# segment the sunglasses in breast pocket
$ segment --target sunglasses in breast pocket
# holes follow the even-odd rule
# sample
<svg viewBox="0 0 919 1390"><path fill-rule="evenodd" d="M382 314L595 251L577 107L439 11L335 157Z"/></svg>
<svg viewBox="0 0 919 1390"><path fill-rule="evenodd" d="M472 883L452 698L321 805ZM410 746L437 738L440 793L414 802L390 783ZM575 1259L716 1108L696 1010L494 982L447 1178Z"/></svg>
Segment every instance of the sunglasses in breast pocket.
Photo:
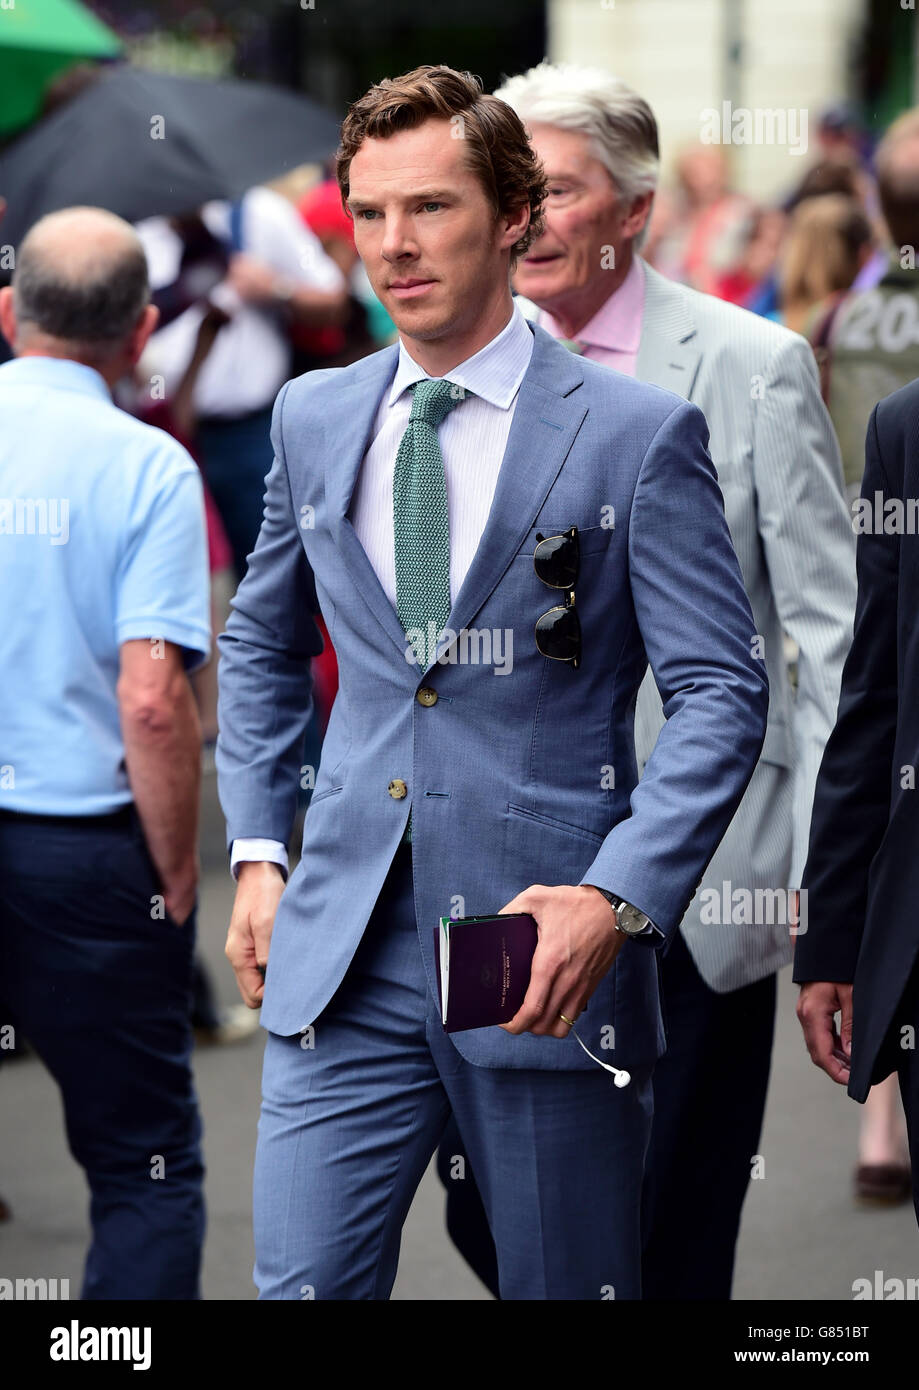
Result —
<svg viewBox="0 0 919 1390"><path fill-rule="evenodd" d="M580 623L575 600L575 586L579 575L580 551L578 528L574 526L565 532L545 538L537 532L537 544L533 558L536 575L547 587L565 591L565 601L553 607L539 617L534 628L537 648L541 654L550 659L571 663L575 670L580 666L582 643Z"/></svg>

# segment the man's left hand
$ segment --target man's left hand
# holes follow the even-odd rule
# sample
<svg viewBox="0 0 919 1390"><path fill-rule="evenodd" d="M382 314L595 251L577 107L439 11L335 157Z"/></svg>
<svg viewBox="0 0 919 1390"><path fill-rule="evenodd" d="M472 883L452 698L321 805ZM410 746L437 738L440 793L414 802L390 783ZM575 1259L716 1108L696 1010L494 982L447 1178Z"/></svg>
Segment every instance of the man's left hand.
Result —
<svg viewBox="0 0 919 1390"><path fill-rule="evenodd" d="M500 1026L512 1034L530 1033L565 1038L571 1029L559 1016L564 1013L573 1022L584 1009L601 979L609 971L627 937L617 929L614 909L597 889L589 885L553 887L533 884L501 909L502 913L531 912L538 926L538 942L533 961L529 987L522 1005L512 1020Z"/></svg>

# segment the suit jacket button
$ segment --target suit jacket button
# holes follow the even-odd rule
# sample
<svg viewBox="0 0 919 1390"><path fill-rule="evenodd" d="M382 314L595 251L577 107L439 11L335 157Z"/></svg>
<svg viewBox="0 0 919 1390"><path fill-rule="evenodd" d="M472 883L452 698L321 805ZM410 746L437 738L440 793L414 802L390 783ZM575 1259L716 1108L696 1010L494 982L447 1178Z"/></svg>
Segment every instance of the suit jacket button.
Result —
<svg viewBox="0 0 919 1390"><path fill-rule="evenodd" d="M419 689L416 697L419 703L427 708L437 703L438 697L437 691L429 687L423 687Z"/></svg>
<svg viewBox="0 0 919 1390"><path fill-rule="evenodd" d="M388 786L389 795L396 800L405 798L407 794L407 786L404 780L400 779L393 779Z"/></svg>

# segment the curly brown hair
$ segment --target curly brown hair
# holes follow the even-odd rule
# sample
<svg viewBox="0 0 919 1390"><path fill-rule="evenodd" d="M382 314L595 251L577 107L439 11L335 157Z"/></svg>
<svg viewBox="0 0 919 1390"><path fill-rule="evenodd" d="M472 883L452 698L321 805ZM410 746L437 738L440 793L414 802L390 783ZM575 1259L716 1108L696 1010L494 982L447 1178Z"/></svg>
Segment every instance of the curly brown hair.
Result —
<svg viewBox="0 0 919 1390"><path fill-rule="evenodd" d="M529 205L530 221L526 232L512 247L511 263L524 254L543 229L542 209L547 187L546 176L519 117L504 101L484 93L481 81L470 72L460 72L445 65L424 65L393 79L382 79L351 105L342 127L340 145L336 159L336 173L344 207L350 191L349 174L352 159L367 138L386 138L402 131L416 128L429 119L460 120L470 170L477 176L497 216L512 214Z"/></svg>

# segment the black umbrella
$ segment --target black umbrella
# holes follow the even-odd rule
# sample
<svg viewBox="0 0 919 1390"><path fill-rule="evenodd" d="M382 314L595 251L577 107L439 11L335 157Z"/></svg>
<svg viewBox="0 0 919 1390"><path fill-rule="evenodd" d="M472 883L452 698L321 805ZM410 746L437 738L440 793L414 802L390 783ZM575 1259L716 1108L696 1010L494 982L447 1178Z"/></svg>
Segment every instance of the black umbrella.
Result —
<svg viewBox="0 0 919 1390"><path fill-rule="evenodd" d="M39 216L77 203L103 207L133 222L149 216L186 212L212 198L238 198L251 186L279 176L297 165L325 160L338 146L339 121L318 104L297 94L261 83L181 77L120 65L105 71L90 87L9 145L0 158L0 194L9 204L2 228L2 242L15 245Z"/></svg>

